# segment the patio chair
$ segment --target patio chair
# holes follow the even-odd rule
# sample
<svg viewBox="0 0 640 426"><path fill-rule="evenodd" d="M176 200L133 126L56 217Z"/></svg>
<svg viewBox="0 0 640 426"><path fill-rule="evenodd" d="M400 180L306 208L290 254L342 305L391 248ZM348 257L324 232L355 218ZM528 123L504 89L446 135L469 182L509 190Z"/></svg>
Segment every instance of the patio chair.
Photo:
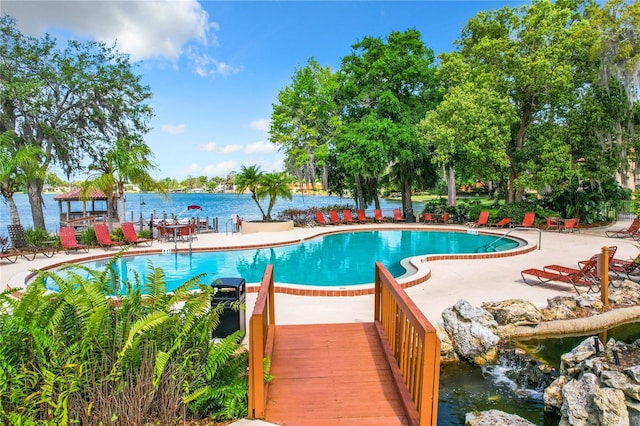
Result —
<svg viewBox="0 0 640 426"><path fill-rule="evenodd" d="M576 292L580 295L579 287L587 287L587 293L592 292L598 292L600 289L600 282L596 270L597 258L592 258L584 264L584 266L576 272L566 274L549 270L532 268L521 271L522 280L529 285L545 284L550 283L571 284ZM526 276L530 276L528 281Z"/></svg>
<svg viewBox="0 0 640 426"><path fill-rule="evenodd" d="M511 218L503 218L498 221L499 222L493 223L488 223L487 226L492 227L504 228L505 227L511 224Z"/></svg>
<svg viewBox="0 0 640 426"><path fill-rule="evenodd" d="M9 247L8 240L9 239L3 239L2 245L0 248L0 260L2 259L6 259L7 261L11 263L15 263L20 255L18 252Z"/></svg>
<svg viewBox="0 0 640 426"><path fill-rule="evenodd" d="M322 212L320 211L316 211L315 214L316 219L316 223L321 226L325 226L328 224Z"/></svg>
<svg viewBox="0 0 640 426"><path fill-rule="evenodd" d="M448 212L444 212L440 217L439 220L444 224L449 222L450 216Z"/></svg>
<svg viewBox="0 0 640 426"><path fill-rule="evenodd" d="M135 230L133 223L129 222L125 222L121 224L121 226L125 240L129 243L136 245L143 243L147 245L147 246L151 246L153 242L153 239L145 238L139 238Z"/></svg>
<svg viewBox="0 0 640 426"><path fill-rule="evenodd" d="M622 279L627 279L631 280L636 281L640 279L640 253L635 258L630 260L626 260L614 258L610 259L609 264L609 269L617 278Z"/></svg>
<svg viewBox="0 0 640 426"><path fill-rule="evenodd" d="M433 223L433 218L431 213L422 213L423 223Z"/></svg>
<svg viewBox="0 0 640 426"><path fill-rule="evenodd" d="M364 223L358 218L353 218L351 210L347 209L346 208L343 212L344 222L348 224L360 223Z"/></svg>
<svg viewBox="0 0 640 426"><path fill-rule="evenodd" d="M27 242L25 231L22 225L7 225L10 238L12 244L11 248L21 256L28 260L33 260L37 254L43 254L45 257L50 258L54 255L56 250L53 245L41 246L36 246Z"/></svg>
<svg viewBox="0 0 640 426"><path fill-rule="evenodd" d="M364 210L362 209L358 209L357 211L357 215L358 221L362 223L366 223L369 221Z"/></svg>
<svg viewBox="0 0 640 426"><path fill-rule="evenodd" d="M394 222L406 222L406 219L403 217L401 209L397 208L398 209L394 209L393 214L394 215L393 218Z"/></svg>
<svg viewBox="0 0 640 426"><path fill-rule="evenodd" d="M336 210L330 210L329 213L330 223L336 225L345 223L344 221L340 219Z"/></svg>
<svg viewBox="0 0 640 426"><path fill-rule="evenodd" d="M590 259L578 261L578 268L569 267L561 265L556 264L544 266L543 269L547 270L551 270L557 272L567 274L576 273L581 269L589 262L595 259L597 263L598 258L598 254L594 254ZM617 250L617 245L608 247L609 262L611 262L614 257ZM600 272L596 268L596 273Z"/></svg>
<svg viewBox="0 0 640 426"><path fill-rule="evenodd" d="M635 218L632 222L628 228L608 231L604 232L607 237L618 238L625 238L632 237L635 239L640 232L640 218Z"/></svg>
<svg viewBox="0 0 640 426"><path fill-rule="evenodd" d="M128 243L117 241L113 241L110 235L109 230L106 224L95 224L94 229L96 237L98 244L106 250L114 246L123 246Z"/></svg>
<svg viewBox="0 0 640 426"><path fill-rule="evenodd" d="M573 232L571 233L578 231L577 227L579 219L575 218L571 218L573 219L565 219L559 223L559 231L562 232Z"/></svg>
<svg viewBox="0 0 640 426"><path fill-rule="evenodd" d="M374 209L374 221L377 222L387 222L387 220L383 215L381 209Z"/></svg>
<svg viewBox="0 0 640 426"><path fill-rule="evenodd" d="M78 243L75 232L74 228L70 226L64 226L59 229L59 233L61 248L66 252L64 253L69 254L71 250L75 250L76 252L83 249L85 253L88 252L89 247L87 245Z"/></svg>
<svg viewBox="0 0 640 426"><path fill-rule="evenodd" d="M488 223L489 215L489 211L481 211L479 215L478 220L475 222L469 222L468 225L470 227L477 227L486 226Z"/></svg>
<svg viewBox="0 0 640 426"><path fill-rule="evenodd" d="M545 230L549 231L551 230L555 230L559 231L560 229L560 225L557 217L547 217L546 220L545 226Z"/></svg>
<svg viewBox="0 0 640 426"><path fill-rule="evenodd" d="M517 228L530 228L534 226L535 218L535 213L531 212L526 212L524 216L521 224L514 226Z"/></svg>

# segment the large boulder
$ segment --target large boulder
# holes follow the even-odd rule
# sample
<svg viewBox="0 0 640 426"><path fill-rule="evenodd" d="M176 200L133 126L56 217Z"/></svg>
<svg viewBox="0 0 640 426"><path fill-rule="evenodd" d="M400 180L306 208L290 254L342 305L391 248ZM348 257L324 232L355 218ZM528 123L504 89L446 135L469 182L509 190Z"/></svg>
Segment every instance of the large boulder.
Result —
<svg viewBox="0 0 640 426"><path fill-rule="evenodd" d="M599 425L599 413L594 403L594 399L598 385L598 379L593 373L586 373L578 380L573 379L564 385L563 390L563 401L561 409L561 415L560 426L595 426Z"/></svg>
<svg viewBox="0 0 640 426"><path fill-rule="evenodd" d="M500 339L497 334L498 325L491 314L482 308L474 307L464 300L459 300L453 307L445 309L442 314L445 329L451 338L453 346L457 354L462 358L478 365L495 362L498 356L498 346Z"/></svg>
<svg viewBox="0 0 640 426"><path fill-rule="evenodd" d="M488 302L482 303L481 307L490 313L499 325L534 325L542 322L542 315L536 306L530 302L519 299L507 299L507 300L496 302Z"/></svg>
<svg viewBox="0 0 640 426"><path fill-rule="evenodd" d="M623 392L619 390L610 388L597 388L594 398L594 403L599 412L598 423L603 426L625 426L629 425L629 416L625 402L625 397Z"/></svg>
<svg viewBox="0 0 640 426"><path fill-rule="evenodd" d="M465 417L465 426L495 426L499 425L522 426L534 425L534 424L523 418L514 414L507 413L497 410L487 410L489 411L467 413Z"/></svg>

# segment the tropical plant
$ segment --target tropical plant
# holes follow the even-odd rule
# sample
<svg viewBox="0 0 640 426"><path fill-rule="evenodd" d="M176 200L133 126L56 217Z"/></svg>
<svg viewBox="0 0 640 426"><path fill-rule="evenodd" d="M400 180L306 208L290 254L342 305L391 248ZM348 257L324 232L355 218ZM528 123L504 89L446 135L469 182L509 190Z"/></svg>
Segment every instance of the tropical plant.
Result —
<svg viewBox="0 0 640 426"><path fill-rule="evenodd" d="M278 197L289 199L293 198L289 185L291 181L286 173L264 173L260 171L260 166L254 165L247 167L243 165L240 172L235 177L236 191L240 194L248 191L259 209L265 222L271 222L271 212ZM259 201L260 200L269 197L268 207L266 213Z"/></svg>
<svg viewBox="0 0 640 426"><path fill-rule="evenodd" d="M79 265L71 266L59 272L41 272L17 300L7 292L0 295L0 424L169 424L207 417L236 418L246 415L247 381L246 374L247 352L237 343L241 332L237 332L218 342L211 338L223 306L211 308L212 287L204 282L204 275L191 278L171 293L167 293L163 271L149 264L144 277L136 276L120 285L117 264L120 254L108 262L103 270L95 270Z"/></svg>

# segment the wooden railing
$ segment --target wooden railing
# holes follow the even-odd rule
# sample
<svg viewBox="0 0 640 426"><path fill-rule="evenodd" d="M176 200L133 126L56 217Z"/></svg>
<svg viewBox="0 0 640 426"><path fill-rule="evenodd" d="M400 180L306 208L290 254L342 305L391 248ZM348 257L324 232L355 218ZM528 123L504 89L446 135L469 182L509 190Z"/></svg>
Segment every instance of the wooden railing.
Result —
<svg viewBox="0 0 640 426"><path fill-rule="evenodd" d="M248 417L260 419L265 418L267 386L265 382L264 360L272 354L275 325L274 286L273 265L269 264L265 269L255 305L249 324L249 373L248 406Z"/></svg>
<svg viewBox="0 0 640 426"><path fill-rule="evenodd" d="M405 412L411 425L437 425L438 394L440 363L440 341L433 326L380 262L376 262L375 275L375 310L374 317L389 363L393 370L396 387L401 396Z"/></svg>

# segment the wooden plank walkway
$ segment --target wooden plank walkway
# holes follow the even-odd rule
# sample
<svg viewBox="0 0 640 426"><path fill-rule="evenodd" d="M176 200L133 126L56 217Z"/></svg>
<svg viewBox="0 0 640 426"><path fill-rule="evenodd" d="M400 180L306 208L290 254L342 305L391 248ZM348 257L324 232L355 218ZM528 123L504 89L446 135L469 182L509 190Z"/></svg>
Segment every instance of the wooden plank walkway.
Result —
<svg viewBox="0 0 640 426"><path fill-rule="evenodd" d="M387 362L374 323L351 323L345 324L295 325L276 325L274 351L271 357L270 375L274 377L268 386L265 421L288 426L302 425L306 426L327 425L383 425L388 426L408 424L399 395L393 383L392 374Z"/></svg>

